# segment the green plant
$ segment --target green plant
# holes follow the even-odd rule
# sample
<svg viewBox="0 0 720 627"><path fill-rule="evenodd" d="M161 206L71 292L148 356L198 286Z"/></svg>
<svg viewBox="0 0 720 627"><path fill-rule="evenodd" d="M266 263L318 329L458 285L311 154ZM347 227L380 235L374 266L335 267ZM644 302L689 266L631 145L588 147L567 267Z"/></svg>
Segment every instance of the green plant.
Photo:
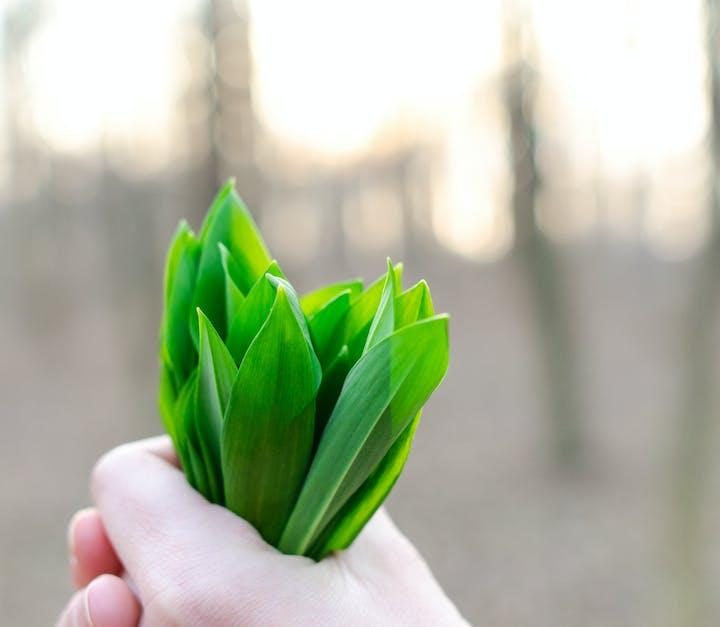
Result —
<svg viewBox="0 0 720 627"><path fill-rule="evenodd" d="M320 557L349 545L388 494L404 466L424 403L445 375L448 363L448 315L434 315L430 292L424 280L403 292L401 285L402 266L388 263L387 272L369 286L356 279L326 286L300 297L270 255L251 217L229 181L218 193L197 236L181 221L168 252L164 288L164 313L161 328L161 371L159 401L161 415L189 482L210 501L223 505L252 523L266 540L286 553Z"/></svg>

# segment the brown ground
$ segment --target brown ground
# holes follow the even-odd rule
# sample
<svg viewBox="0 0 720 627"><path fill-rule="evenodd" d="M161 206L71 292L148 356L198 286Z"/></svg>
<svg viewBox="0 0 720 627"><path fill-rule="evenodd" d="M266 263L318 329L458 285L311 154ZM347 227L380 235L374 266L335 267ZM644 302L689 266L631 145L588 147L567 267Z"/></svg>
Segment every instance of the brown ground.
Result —
<svg viewBox="0 0 720 627"><path fill-rule="evenodd" d="M390 512L425 555L446 590L473 623L498 627L673 625L677 586L667 577L670 447L676 423L680 344L679 331L687 295L687 269L659 264L642 256L593 244L591 250L571 255L570 267L576 329L582 338L580 364L588 448L583 469L572 477L555 471L547 451L547 424L539 392L534 340L521 284L510 262L482 268L447 259L437 264L427 258L411 264L408 277L428 276L438 309L452 312L452 364L447 379L428 406L407 469L390 500ZM157 312L142 296L120 303L87 291L71 305L54 306L52 290L45 299L20 292L0 300L0 396L2 400L0 452L0 624L29 626L50 624L71 591L66 573L65 524L74 510L88 503L87 475L96 457L112 445L159 431L154 402L155 380L153 371ZM707 550L711 586L720 582L720 541L710 532ZM718 502L718 469L715 463L707 479L708 502ZM720 516L713 506L704 518L708 530L717 529ZM708 625L720 616L720 603L707 608ZM314 281L304 275L298 283L307 287Z"/></svg>

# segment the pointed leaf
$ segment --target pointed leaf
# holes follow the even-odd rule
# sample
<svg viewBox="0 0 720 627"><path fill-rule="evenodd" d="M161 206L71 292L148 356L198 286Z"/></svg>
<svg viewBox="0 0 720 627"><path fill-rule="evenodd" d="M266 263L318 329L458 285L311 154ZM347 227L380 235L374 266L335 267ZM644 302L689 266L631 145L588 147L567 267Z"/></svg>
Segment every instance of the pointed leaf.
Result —
<svg viewBox="0 0 720 627"><path fill-rule="evenodd" d="M302 490L278 545L282 552L294 554L305 554L325 526L369 476L442 379L447 368L448 352L447 316L437 316L413 324L390 335L370 349L350 371L338 401L325 429Z"/></svg>
<svg viewBox="0 0 720 627"><path fill-rule="evenodd" d="M323 367L327 366L329 361L336 356L341 347L342 338L341 325L350 307L351 292L349 289L341 292L315 312L308 320L308 324L313 345Z"/></svg>
<svg viewBox="0 0 720 627"><path fill-rule="evenodd" d="M380 303L387 276L382 275L352 301L350 309L345 318L343 337L343 343L348 345L351 363L356 362L362 353L365 346L372 321ZM398 287L400 285L402 272L402 264L395 264L394 271Z"/></svg>
<svg viewBox="0 0 720 627"><path fill-rule="evenodd" d="M343 346L333 361L327 368L323 374L322 381L318 392L316 404L315 444L318 444L328 420L336 404L346 378L352 365L349 359L349 352L347 346Z"/></svg>
<svg viewBox="0 0 720 627"><path fill-rule="evenodd" d="M422 414L422 409L400 435L377 467L358 491L354 493L319 536L309 554L314 559L319 560L331 553L348 547L384 501L392 489L400 475L410 451L413 438Z"/></svg>
<svg viewBox="0 0 720 627"><path fill-rule="evenodd" d="M315 542L309 554L316 559L320 559L331 552L346 548L352 542L385 499L399 477L411 448L413 436L420 420L421 410L400 435L377 467L363 484L350 498L326 527ZM395 299L395 328L400 328L433 315L432 299L426 281L421 281Z"/></svg>
<svg viewBox="0 0 720 627"><path fill-rule="evenodd" d="M300 298L300 303L304 313L309 318L311 317L340 294L348 290L350 291L351 298L354 298L362 292L364 282L360 279L353 280L336 283L325 286L304 295Z"/></svg>
<svg viewBox="0 0 720 627"><path fill-rule="evenodd" d="M226 318L229 326L240 306L245 301L245 296L237 285L235 277L239 274L237 264L226 247L220 242L219 246L224 274L225 291Z"/></svg>
<svg viewBox="0 0 720 627"><path fill-rule="evenodd" d="M434 315L434 310L430 291L426 281L422 280L412 287L405 291L396 298L395 305L395 328L399 329L418 320L424 319Z"/></svg>
<svg viewBox="0 0 720 627"><path fill-rule="evenodd" d="M224 272L218 243L224 244L230 252L237 263L238 272L235 278L238 288L246 294L265 270L271 261L269 253L249 212L235 191L232 179L220 191L213 203L201 231L202 253L200 261L194 298L194 305L201 308L212 322L219 334L224 337L227 332L226 309L224 300L218 296L224 293ZM193 337L197 343L197 323L190 326Z"/></svg>
<svg viewBox="0 0 720 627"><path fill-rule="evenodd" d="M279 285L269 317L249 347L241 363L223 425L222 455L226 506L253 524L269 543L276 542L296 499L304 478L312 450L314 433L314 401L320 382L320 365L299 324L284 287Z"/></svg>
<svg viewBox="0 0 720 627"><path fill-rule="evenodd" d="M197 469L199 453L190 442L187 431L194 421L195 403L195 385L197 381L197 370L190 376L180 392L173 411L176 421L176 429L177 443L175 449L186 477L192 486L198 491L207 490L207 483L202 476L198 481L197 474L202 474L202 468Z"/></svg>
<svg viewBox="0 0 720 627"><path fill-rule="evenodd" d="M208 483L213 487L212 501L220 503L223 499L222 492L222 476L220 443L223 419L229 400L233 384L237 374L237 368L232 357L207 317L198 308L200 341L197 392L196 424L197 436L205 456Z"/></svg>
<svg viewBox="0 0 720 627"><path fill-rule="evenodd" d="M185 444L192 472L196 482L196 489L209 501L215 503L222 503L222 485L220 474L215 466L216 462L209 424L205 417L199 413L197 398L198 394L199 374L196 369L188 383L189 393L185 403L183 416Z"/></svg>
<svg viewBox="0 0 720 627"><path fill-rule="evenodd" d="M393 332L395 320L394 307L395 298L397 291L396 284L396 280L391 260L387 259L388 268L384 283L383 289L378 307L373 317L363 352L364 354L375 345Z"/></svg>
<svg viewBox="0 0 720 627"><path fill-rule="evenodd" d="M175 422L175 415L174 408L177 397L171 369L163 360L160 367L160 381L158 395L158 404L164 427L177 449L177 432Z"/></svg>
<svg viewBox="0 0 720 627"><path fill-rule="evenodd" d="M171 370L175 389L181 388L195 364L196 354L190 334L190 323L192 315L192 303L201 246L183 220L177 230L167 256L164 284L165 299L162 332L161 351L165 362Z"/></svg>
<svg viewBox="0 0 720 627"><path fill-rule="evenodd" d="M276 262L272 262L261 277L255 283L232 320L227 337L227 346L236 363L240 364L248 347L266 320L275 300L276 285L269 279L277 273L281 273Z"/></svg>

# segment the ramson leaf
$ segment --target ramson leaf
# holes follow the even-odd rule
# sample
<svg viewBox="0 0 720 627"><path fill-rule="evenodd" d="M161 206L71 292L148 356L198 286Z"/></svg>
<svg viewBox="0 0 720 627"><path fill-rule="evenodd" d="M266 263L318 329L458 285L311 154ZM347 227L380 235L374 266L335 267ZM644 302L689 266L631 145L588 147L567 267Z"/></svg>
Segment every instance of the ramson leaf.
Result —
<svg viewBox="0 0 720 627"><path fill-rule="evenodd" d="M226 309L224 299L220 297L225 293L225 278L220 251L218 244L223 243L237 263L237 274L234 278L240 291L246 294L266 269L271 260L268 250L249 212L235 191L232 179L219 192L211 207L201 230L202 254L200 261L193 303L207 315L220 335L224 337L227 331ZM193 337L197 344L197 322L190 326Z"/></svg>
<svg viewBox="0 0 720 627"><path fill-rule="evenodd" d="M265 273L260 276L237 311L231 323L227 338L227 346L236 363L240 363L248 347L266 320L275 300L276 285L269 278L282 274L276 262L272 262L266 269Z"/></svg>
<svg viewBox="0 0 720 627"><path fill-rule="evenodd" d="M387 497L400 475L410 451L414 434L420 421L422 410L420 410L394 443L388 452L358 491L354 493L326 527L315 542L308 555L318 560L335 551L347 548Z"/></svg>
<svg viewBox="0 0 720 627"><path fill-rule="evenodd" d="M215 453L213 449L212 430L205 417L199 410L197 400L198 385L199 379L197 370L188 382L191 389L184 410L184 429L186 441L186 447L189 459L197 485L196 489L208 500L215 503L222 503L222 484L221 475L217 470Z"/></svg>
<svg viewBox="0 0 720 627"><path fill-rule="evenodd" d="M181 222L175 235L167 257L165 276L165 311L162 329L161 349L164 362L168 365L175 390L179 390L196 364L196 353L190 334L190 321L193 316L192 304L194 288L200 254L200 245L185 222Z"/></svg>
<svg viewBox="0 0 720 627"><path fill-rule="evenodd" d="M325 304L308 319L308 324L313 343L319 359L324 368L328 366L328 362L337 354L341 347L339 344L342 340L341 325L350 307L351 291L347 289L339 293L331 300Z"/></svg>
<svg viewBox="0 0 720 627"><path fill-rule="evenodd" d="M222 243L218 244L220 252L224 275L225 293L225 304L226 318L229 326L235 315L245 300L245 296L238 286L236 277L241 273L229 250L222 244Z"/></svg>
<svg viewBox="0 0 720 627"><path fill-rule="evenodd" d="M343 346L335 358L327 367L323 373L322 381L318 392L316 404L315 443L318 444L328 420L336 404L346 378L352 365L349 358L349 352L347 346Z"/></svg>
<svg viewBox="0 0 720 627"><path fill-rule="evenodd" d="M229 401L232 388L238 370L232 357L207 317L198 308L200 341L197 392L197 434L206 458L206 472L209 482L213 487L212 500L221 504L223 500L222 489L222 473L220 443L223 419Z"/></svg>
<svg viewBox="0 0 720 627"><path fill-rule="evenodd" d="M177 441L175 445L179 459L189 481L196 489L200 490L200 482L203 488L207 488L205 480L198 482L196 478L196 471L195 467L199 462L197 458L199 453L191 446L188 435L188 428L194 421L196 384L198 372L194 371L188 379L179 394L174 409Z"/></svg>
<svg viewBox="0 0 720 627"><path fill-rule="evenodd" d="M309 550L324 528L358 488L364 483L443 378L448 364L447 316L437 316L416 323L397 331L374 346L362 357L349 373L340 396L326 427L299 497L281 537L278 548L285 553L303 554Z"/></svg>
<svg viewBox="0 0 720 627"><path fill-rule="evenodd" d="M251 343L241 363L224 420L222 438L222 459L226 506L253 524L269 543L277 541L300 490L311 457L314 434L314 401L320 382L320 366L293 309L284 286L277 287L275 300L267 320Z"/></svg>
<svg viewBox="0 0 720 627"><path fill-rule="evenodd" d="M385 499L399 477L410 451L414 434L420 420L422 409L399 436L385 456L363 484L352 496L328 524L315 542L309 554L316 559L320 559L331 552L345 548L352 542ZM396 329L429 317L434 313L429 290L425 282L421 281L395 299Z"/></svg>
<svg viewBox="0 0 720 627"><path fill-rule="evenodd" d="M176 392L171 369L164 361L160 366L160 379L158 395L158 403L163 424L165 429L175 445L177 444L177 438L174 407L176 399Z"/></svg>
<svg viewBox="0 0 720 627"><path fill-rule="evenodd" d="M387 278L387 274L381 276L351 302L351 306L345 318L342 344L347 344L349 351L349 356L351 363L355 363L363 352L372 322L380 302ZM395 275L397 289L401 284L403 264L396 264L393 270Z"/></svg>
<svg viewBox="0 0 720 627"><path fill-rule="evenodd" d="M433 315L434 311L432 300L429 288L426 281L422 280L398 296L395 302L395 328L399 329L418 320L424 319Z"/></svg>
<svg viewBox="0 0 720 627"><path fill-rule="evenodd" d="M304 295L300 298L300 303L304 313L309 318L311 317L341 293L349 290L351 299L359 295L363 289L363 282L360 278L352 280L336 283L325 286Z"/></svg>
<svg viewBox="0 0 720 627"><path fill-rule="evenodd" d="M397 283L391 260L388 258L387 262L388 268L383 287L381 297L371 323L363 353L365 353L375 345L394 331L394 325L395 319L394 308L395 298L397 291Z"/></svg>

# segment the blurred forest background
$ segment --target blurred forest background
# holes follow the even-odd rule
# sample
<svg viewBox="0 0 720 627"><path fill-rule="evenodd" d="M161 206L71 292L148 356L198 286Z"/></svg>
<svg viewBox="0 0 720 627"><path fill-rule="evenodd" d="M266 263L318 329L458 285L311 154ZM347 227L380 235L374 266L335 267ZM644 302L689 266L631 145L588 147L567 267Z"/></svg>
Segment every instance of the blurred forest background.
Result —
<svg viewBox="0 0 720 627"><path fill-rule="evenodd" d="M87 476L94 461L107 447L161 430L155 405L157 336L164 251L180 217L198 225L219 183L232 174L275 254L299 289L355 274L372 279L383 271L386 254L405 262L408 279L428 278L439 310L452 312L452 361L448 377L426 411L407 470L390 500L390 512L426 556L440 581L467 617L480 626L715 626L720 620L720 401L718 390L720 254L720 11L717 0L512 1L248 0L5 0L0 5L0 621L8 625L48 625L69 596L64 526L74 510L88 503Z"/></svg>

